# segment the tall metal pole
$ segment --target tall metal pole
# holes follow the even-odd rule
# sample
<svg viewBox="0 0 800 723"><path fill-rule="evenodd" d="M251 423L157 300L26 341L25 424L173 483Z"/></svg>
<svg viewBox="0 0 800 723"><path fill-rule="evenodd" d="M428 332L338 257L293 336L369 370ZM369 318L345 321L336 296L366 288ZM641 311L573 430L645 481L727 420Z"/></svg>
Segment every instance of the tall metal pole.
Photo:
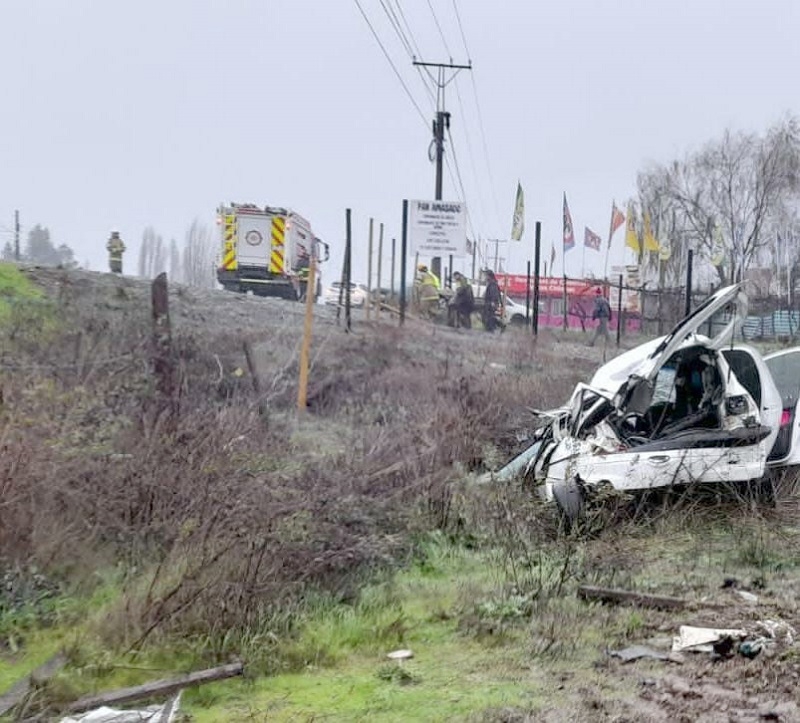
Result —
<svg viewBox="0 0 800 723"><path fill-rule="evenodd" d="M351 331L351 260L352 240L351 217L351 210L347 208L346 215L346 233L345 256L345 281L344 285L345 307L345 328L347 332Z"/></svg>
<svg viewBox="0 0 800 723"><path fill-rule="evenodd" d="M370 217L369 222L368 255L367 284L367 299L365 303L366 311L366 318L370 320L371 307L372 285L373 248L373 237L374 219Z"/></svg>
<svg viewBox="0 0 800 723"><path fill-rule="evenodd" d="M400 309L399 322L402 326L405 320L406 298L406 270L407 248L407 230L408 208L408 200L404 199L403 203L402 224L400 271Z"/></svg>
<svg viewBox="0 0 800 723"><path fill-rule="evenodd" d="M384 224L381 222L379 229L378 253L377 262L377 298L376 317L379 318L380 316L382 300L382 292L381 288L382 278L382 260L383 248L384 228Z"/></svg>
<svg viewBox="0 0 800 723"><path fill-rule="evenodd" d="M623 284L623 275L619 274L619 292L618 297L617 320L617 325L616 344L618 348L620 345L623 321L622 316L622 306Z"/></svg>
<svg viewBox="0 0 800 723"><path fill-rule="evenodd" d="M471 62L465 65L449 63L432 63L413 59L413 66L437 68L436 88L437 92L436 105L437 109L436 116L433 122L433 133L435 149L435 200L442 200L443 159L445 130L450 128L450 113L444 110L444 90L449 81L445 76L447 70L453 70L453 77L462 70L472 70ZM441 257L432 257L431 262L431 271L441 278Z"/></svg>
<svg viewBox="0 0 800 723"><path fill-rule="evenodd" d="M395 269L396 247L396 239L392 237L391 244L391 264L390 289L391 293L392 303L394 303L395 283Z"/></svg>
<svg viewBox="0 0 800 723"><path fill-rule="evenodd" d="M691 311L692 278L693 262L693 250L689 249L688 253L687 262L686 292L685 305L685 316L688 316Z"/></svg>
<svg viewBox="0 0 800 723"><path fill-rule="evenodd" d="M532 326L533 334L538 336L539 300L540 291L539 286L539 277L541 241L541 222L537 221L535 225L535 239L534 262L534 284L533 305Z"/></svg>

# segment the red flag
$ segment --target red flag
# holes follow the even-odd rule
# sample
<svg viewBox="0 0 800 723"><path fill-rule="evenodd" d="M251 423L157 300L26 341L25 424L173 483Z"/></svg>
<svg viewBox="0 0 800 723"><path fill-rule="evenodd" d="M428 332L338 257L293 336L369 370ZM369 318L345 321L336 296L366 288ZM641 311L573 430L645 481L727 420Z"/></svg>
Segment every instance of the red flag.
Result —
<svg viewBox="0 0 800 723"><path fill-rule="evenodd" d="M565 193L564 192L563 203L563 247L564 253L574 247L575 243L574 233L572 220Z"/></svg>
<svg viewBox="0 0 800 723"><path fill-rule="evenodd" d="M600 250L601 242L601 237L597 234L590 230L588 226L585 229L584 245L595 250Z"/></svg>
<svg viewBox="0 0 800 723"><path fill-rule="evenodd" d="M608 243L609 249L610 247L612 238L617 229L625 222L625 215L616 207L615 202L612 202L612 210Z"/></svg>

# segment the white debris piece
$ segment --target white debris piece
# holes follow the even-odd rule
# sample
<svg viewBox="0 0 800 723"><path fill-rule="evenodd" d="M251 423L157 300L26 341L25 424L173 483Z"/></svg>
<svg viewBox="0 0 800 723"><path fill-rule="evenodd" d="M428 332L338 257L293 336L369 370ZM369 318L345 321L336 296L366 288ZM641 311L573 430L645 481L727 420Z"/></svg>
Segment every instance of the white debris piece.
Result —
<svg viewBox="0 0 800 723"><path fill-rule="evenodd" d="M179 693L163 705L157 705L135 710L121 710L104 706L82 714L63 718L59 723L174 723L179 709L181 693Z"/></svg>
<svg viewBox="0 0 800 723"><path fill-rule="evenodd" d="M705 628L689 626L680 626L679 635L673 638L672 647L673 652L687 651L698 652L713 652L713 643L728 637L738 639L745 638L747 631L739 629L725 629Z"/></svg>
<svg viewBox="0 0 800 723"><path fill-rule="evenodd" d="M387 654L387 657L394 660L402 660L409 659L413 657L413 651L405 649L400 650L393 651Z"/></svg>

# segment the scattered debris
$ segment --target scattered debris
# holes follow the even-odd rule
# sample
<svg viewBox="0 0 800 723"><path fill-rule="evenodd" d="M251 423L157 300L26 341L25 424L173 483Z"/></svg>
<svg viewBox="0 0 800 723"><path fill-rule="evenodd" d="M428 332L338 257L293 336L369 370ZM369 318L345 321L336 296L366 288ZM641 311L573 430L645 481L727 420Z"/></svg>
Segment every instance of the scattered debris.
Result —
<svg viewBox="0 0 800 723"><path fill-rule="evenodd" d="M138 686L121 689L79 699L67 706L67 711L71 713L86 711L112 704L122 704L160 695L168 695L179 691L187 687L232 677L243 674L243 666L241 662L237 662L219 667L203 670L172 678L152 682Z"/></svg>
<svg viewBox="0 0 800 723"><path fill-rule="evenodd" d="M598 601L625 604L632 604L640 606L661 609L683 609L689 605L688 601L680 598L627 591L623 590L583 585L578 588L578 597L590 601Z"/></svg>
<svg viewBox="0 0 800 723"><path fill-rule="evenodd" d="M673 639L672 648L673 652L687 651L692 652L715 652L721 655L727 654L726 648L730 645L732 650L734 641L744 639L747 635L747 631L739 629L722 629L687 626L680 626L678 636ZM720 644L719 650L715 650L714 644ZM730 638L730 643L725 641Z"/></svg>
<svg viewBox="0 0 800 723"><path fill-rule="evenodd" d="M413 658L413 651L405 649L401 649L390 652L387 655L388 658L394 660L400 660L400 661L408 659Z"/></svg>
<svg viewBox="0 0 800 723"><path fill-rule="evenodd" d="M746 640L740 643L738 649L739 654L749 659L755 658L762 650L767 640L764 638L758 638L754 640Z"/></svg>
<svg viewBox="0 0 800 723"><path fill-rule="evenodd" d="M757 604L759 601L759 597L753 593L743 590L735 590L736 595L746 602L753 604Z"/></svg>
<svg viewBox="0 0 800 723"><path fill-rule="evenodd" d="M795 637L797 633L794 627L784 621L778 620L760 620L755 624L756 628L765 633L770 639L783 642L789 646L793 645Z"/></svg>
<svg viewBox="0 0 800 723"><path fill-rule="evenodd" d="M121 710L104 706L88 712L78 717L68 717L61 719L60 723L173 723L179 711L180 700L182 693L178 691L177 695L162 705L149 706L143 709L133 710Z"/></svg>

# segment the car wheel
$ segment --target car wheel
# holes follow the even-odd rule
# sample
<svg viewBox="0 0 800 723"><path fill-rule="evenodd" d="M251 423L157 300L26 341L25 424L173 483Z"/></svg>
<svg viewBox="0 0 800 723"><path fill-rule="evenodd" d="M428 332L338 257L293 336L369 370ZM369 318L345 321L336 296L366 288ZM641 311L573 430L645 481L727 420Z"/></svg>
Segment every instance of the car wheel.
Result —
<svg viewBox="0 0 800 723"><path fill-rule="evenodd" d="M522 327L526 325L526 321L525 317L519 314L516 314L510 318L510 324L515 327Z"/></svg>

